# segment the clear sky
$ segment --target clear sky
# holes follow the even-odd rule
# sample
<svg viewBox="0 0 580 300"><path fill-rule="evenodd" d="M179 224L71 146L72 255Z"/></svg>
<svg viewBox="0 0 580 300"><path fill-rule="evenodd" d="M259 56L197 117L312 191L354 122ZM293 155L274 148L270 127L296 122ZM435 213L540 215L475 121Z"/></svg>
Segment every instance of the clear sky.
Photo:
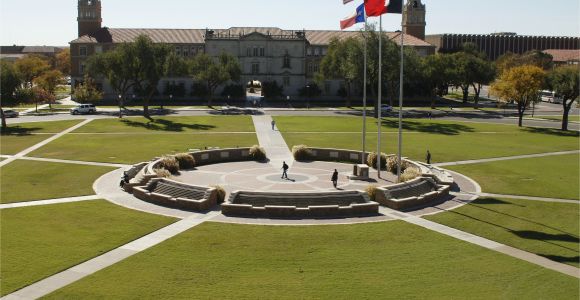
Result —
<svg viewBox="0 0 580 300"><path fill-rule="evenodd" d="M341 0L227 0L217 1L183 0L144 1L134 0L102 0L103 8L103 26L115 28L226 28L237 26L273 26L285 29L339 29L339 20L354 12L357 3L363 3L359 0L344 6ZM515 32L519 34L536 35L580 36L580 1L574 0L422 0L427 6L427 34L446 33L476 33ZM75 0L0 0L0 45L66 45L77 36L76 18L77 13ZM392 31L397 30L401 15L388 15L384 21L385 30Z"/></svg>

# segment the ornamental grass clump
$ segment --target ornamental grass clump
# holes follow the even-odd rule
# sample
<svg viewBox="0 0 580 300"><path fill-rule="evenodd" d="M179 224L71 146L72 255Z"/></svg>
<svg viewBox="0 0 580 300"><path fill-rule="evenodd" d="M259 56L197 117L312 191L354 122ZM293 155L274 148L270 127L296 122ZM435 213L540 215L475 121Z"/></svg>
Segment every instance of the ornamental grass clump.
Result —
<svg viewBox="0 0 580 300"><path fill-rule="evenodd" d="M421 171L417 168L413 167L410 167L406 169L405 170L401 175L400 183L401 182L405 182L410 181L422 175Z"/></svg>
<svg viewBox="0 0 580 300"><path fill-rule="evenodd" d="M224 203L225 201L226 192L224 188L222 186L216 185L217 186L212 186L212 188L215 188L217 193L217 203L220 204Z"/></svg>
<svg viewBox="0 0 580 300"><path fill-rule="evenodd" d="M387 159L387 171L391 172L393 174L397 174L398 170L398 164L399 160L398 157L394 156L392 156ZM408 167L409 169L409 164L407 161L403 160L401 166L401 170L402 174Z"/></svg>
<svg viewBox="0 0 580 300"><path fill-rule="evenodd" d="M379 187L375 185L370 185L365 188L365 191L368 195L371 201L375 201L377 193L379 192L378 189Z"/></svg>
<svg viewBox="0 0 580 300"><path fill-rule="evenodd" d="M179 163L175 157L173 156L166 156L164 157L163 157L159 165L160 169L165 169L171 173L172 174L178 174L180 169L179 167Z"/></svg>
<svg viewBox="0 0 580 300"><path fill-rule="evenodd" d="M171 178L172 174L166 169L162 168L160 169L155 169L154 171L157 176L157 177L162 178Z"/></svg>
<svg viewBox="0 0 580 300"><path fill-rule="evenodd" d="M257 145L254 145L254 146L250 148L249 153L250 157L257 161L264 161L268 158L267 157L265 149Z"/></svg>
<svg viewBox="0 0 580 300"><path fill-rule="evenodd" d="M196 162L193 156L189 153L181 153L175 155L175 159L176 159L179 165L179 169L184 170L191 169L195 168L196 164Z"/></svg>
<svg viewBox="0 0 580 300"><path fill-rule="evenodd" d="M313 159L313 152L305 145L297 145L292 148L292 152L295 160L300 161L309 161Z"/></svg>
<svg viewBox="0 0 580 300"><path fill-rule="evenodd" d="M377 153L375 152L370 152L367 158L367 164L368 166L376 169L377 165ZM381 160L381 168L384 169L387 163L387 158L386 154L382 153L381 154L380 158Z"/></svg>

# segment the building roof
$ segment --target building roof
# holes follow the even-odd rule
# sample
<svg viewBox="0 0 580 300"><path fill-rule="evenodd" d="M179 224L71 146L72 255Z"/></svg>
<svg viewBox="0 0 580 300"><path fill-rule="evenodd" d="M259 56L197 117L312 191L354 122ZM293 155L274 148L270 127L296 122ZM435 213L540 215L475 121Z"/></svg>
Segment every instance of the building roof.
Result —
<svg viewBox="0 0 580 300"><path fill-rule="evenodd" d="M204 44L206 29L136 29L106 28L101 29L92 35L85 35L72 41L71 44L80 43L84 44L89 43L117 43L132 42L140 35L147 35L156 43L179 44ZM272 35L276 36L289 35L293 35L297 32L301 32L304 30L284 30L274 27L234 27L227 29L213 29L214 33L218 35L244 36L256 32L265 35ZM328 45L333 38L342 39L359 35L358 31L306 30L306 39L313 45ZM405 45L418 47L422 46L431 47L432 45L422 40L406 34L404 40ZM400 35L396 32L387 32L386 34L394 41L398 44Z"/></svg>
<svg viewBox="0 0 580 300"><path fill-rule="evenodd" d="M53 54L61 51L65 47L45 46L18 46L14 45L12 46L0 46L0 53L5 54Z"/></svg>
<svg viewBox="0 0 580 300"><path fill-rule="evenodd" d="M547 49L549 50L545 50L542 52L549 54L553 57L553 61L556 62L565 62L576 61L580 61L580 50L569 50L551 49Z"/></svg>

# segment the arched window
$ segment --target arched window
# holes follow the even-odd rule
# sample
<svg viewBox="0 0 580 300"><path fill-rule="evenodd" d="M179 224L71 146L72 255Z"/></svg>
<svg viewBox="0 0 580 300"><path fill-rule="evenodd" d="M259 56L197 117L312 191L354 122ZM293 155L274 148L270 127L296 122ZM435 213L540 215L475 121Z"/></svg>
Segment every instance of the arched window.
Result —
<svg viewBox="0 0 580 300"><path fill-rule="evenodd" d="M290 56L287 50L286 51L283 61L283 68L289 68L287 69L291 68L291 61Z"/></svg>

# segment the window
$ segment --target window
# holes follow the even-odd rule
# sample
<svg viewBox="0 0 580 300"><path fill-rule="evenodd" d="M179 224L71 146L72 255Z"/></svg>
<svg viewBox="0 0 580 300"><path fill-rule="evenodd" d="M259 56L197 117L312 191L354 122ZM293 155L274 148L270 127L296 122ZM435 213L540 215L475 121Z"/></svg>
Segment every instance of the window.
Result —
<svg viewBox="0 0 580 300"><path fill-rule="evenodd" d="M260 49L260 56L263 57L265 56L265 48L263 47L258 48Z"/></svg>
<svg viewBox="0 0 580 300"><path fill-rule="evenodd" d="M181 56L181 47L176 47L175 49L177 56Z"/></svg>
<svg viewBox="0 0 580 300"><path fill-rule="evenodd" d="M320 48L314 48L314 54L315 56L319 56L320 54Z"/></svg>
<svg viewBox="0 0 580 300"><path fill-rule="evenodd" d="M331 93L331 83L327 81L326 80L324 88L325 90L325 94L327 94L327 95Z"/></svg>
<svg viewBox="0 0 580 300"><path fill-rule="evenodd" d="M79 67L79 72L81 75L85 73L85 63L81 63Z"/></svg>
<svg viewBox="0 0 580 300"><path fill-rule="evenodd" d="M319 64L317 63L313 63L313 73L319 72Z"/></svg>
<svg viewBox="0 0 580 300"><path fill-rule="evenodd" d="M260 64L258 63L252 63L252 74L259 74L260 72Z"/></svg>
<svg viewBox="0 0 580 300"><path fill-rule="evenodd" d="M253 48L253 56L257 57L258 55L258 49L255 45Z"/></svg>
<svg viewBox="0 0 580 300"><path fill-rule="evenodd" d="M82 56L87 56L87 47L85 46L83 46L79 48L79 55Z"/></svg>
<svg viewBox="0 0 580 300"><path fill-rule="evenodd" d="M189 49L188 47L184 47L183 50L183 55L184 57L188 57L190 53L189 54Z"/></svg>
<svg viewBox="0 0 580 300"><path fill-rule="evenodd" d="M287 77L283 77L283 85L286 87L290 86L290 77L286 76Z"/></svg>
<svg viewBox="0 0 580 300"><path fill-rule="evenodd" d="M308 47L310 48L307 48L307 56L312 56L313 54L312 48Z"/></svg>
<svg viewBox="0 0 580 300"><path fill-rule="evenodd" d="M283 68L291 68L291 61L290 56L288 52L287 50L283 60Z"/></svg>
<svg viewBox="0 0 580 300"><path fill-rule="evenodd" d="M103 50L102 46L98 45L99 46L95 46L95 53L102 53L103 51Z"/></svg>
<svg viewBox="0 0 580 300"><path fill-rule="evenodd" d="M248 47L247 50L247 56L250 57L252 56L252 48Z"/></svg>

